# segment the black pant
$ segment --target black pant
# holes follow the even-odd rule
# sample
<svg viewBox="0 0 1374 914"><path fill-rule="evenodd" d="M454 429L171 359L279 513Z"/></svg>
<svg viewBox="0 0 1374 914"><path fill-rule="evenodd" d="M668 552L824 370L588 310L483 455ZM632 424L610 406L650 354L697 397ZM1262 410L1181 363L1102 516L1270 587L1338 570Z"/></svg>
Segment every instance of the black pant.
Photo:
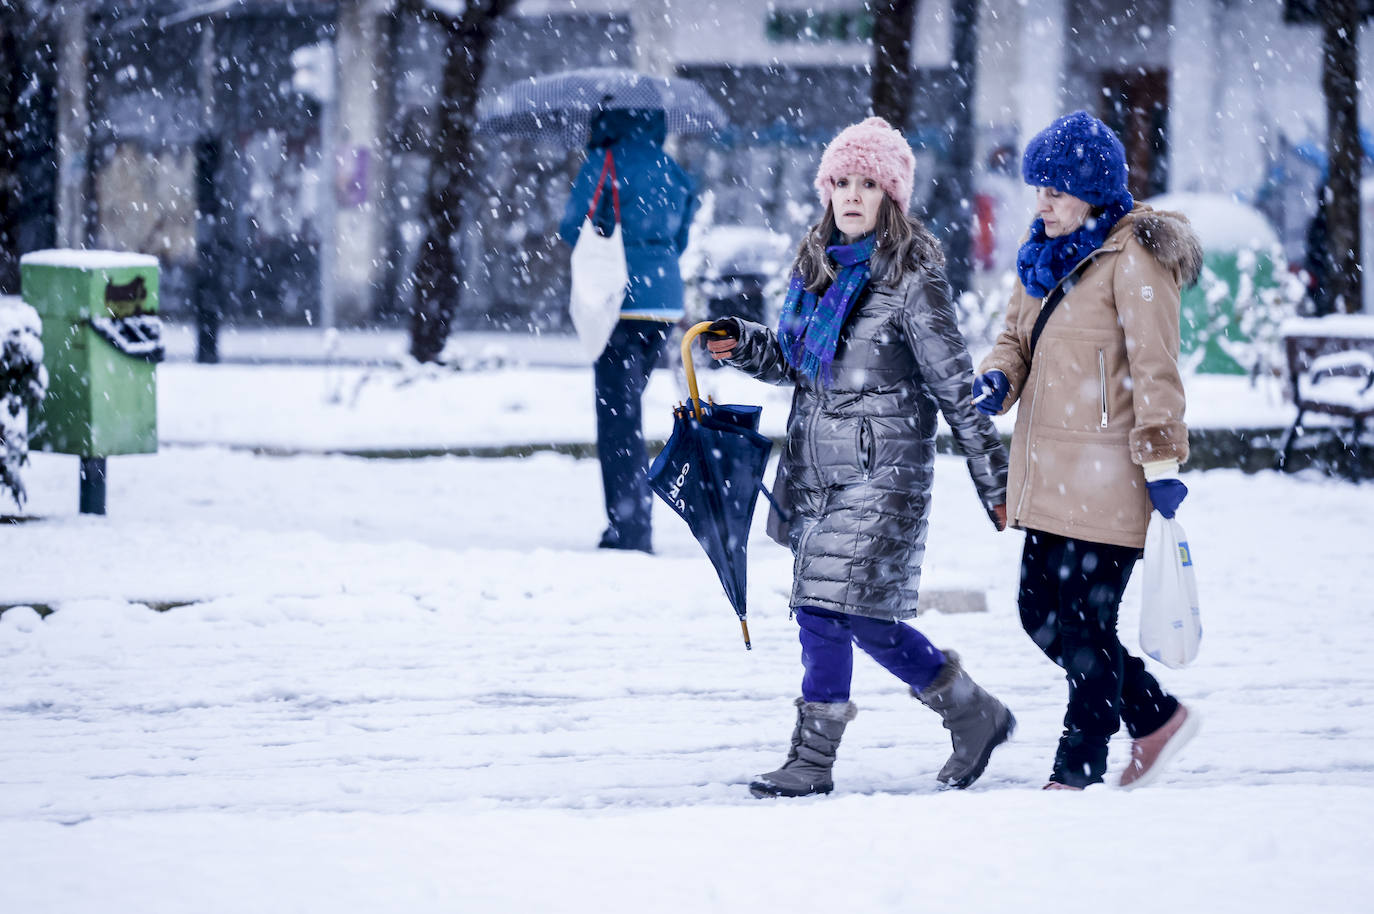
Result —
<svg viewBox="0 0 1374 914"><path fill-rule="evenodd" d="M651 547L651 518L652 496L646 477L646 454L642 426L641 399L651 373L661 354L672 324L660 321L619 320L606 347L594 365L596 396L597 440L609 526L602 538L602 545L648 551Z"/></svg>
<svg viewBox="0 0 1374 914"><path fill-rule="evenodd" d="M1118 607L1140 549L1090 542L1028 529L1023 552L1018 602L1023 628L1048 657L1065 670L1070 692L1063 733L1056 754L1052 780L1078 787L1104 780L1108 740L1124 721L1132 738L1150 734L1163 725L1179 706L1177 700L1165 692L1139 659L1129 654L1117 638Z"/></svg>

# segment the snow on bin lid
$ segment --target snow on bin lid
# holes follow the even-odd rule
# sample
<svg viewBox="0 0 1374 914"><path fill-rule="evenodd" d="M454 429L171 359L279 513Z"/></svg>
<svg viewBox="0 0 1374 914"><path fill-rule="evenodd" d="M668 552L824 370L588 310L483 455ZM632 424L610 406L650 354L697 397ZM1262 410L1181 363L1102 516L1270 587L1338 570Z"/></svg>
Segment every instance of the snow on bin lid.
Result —
<svg viewBox="0 0 1374 914"><path fill-rule="evenodd" d="M69 267L87 270L128 268L133 267L158 267L158 259L152 255L104 250L50 249L23 254L20 263L46 266Z"/></svg>
<svg viewBox="0 0 1374 914"><path fill-rule="evenodd" d="M1274 247L1280 243L1277 234L1264 215L1254 208L1223 194L1195 193L1178 192L1160 195L1143 201L1155 209L1177 211L1187 216L1199 238L1205 252L1215 253Z"/></svg>

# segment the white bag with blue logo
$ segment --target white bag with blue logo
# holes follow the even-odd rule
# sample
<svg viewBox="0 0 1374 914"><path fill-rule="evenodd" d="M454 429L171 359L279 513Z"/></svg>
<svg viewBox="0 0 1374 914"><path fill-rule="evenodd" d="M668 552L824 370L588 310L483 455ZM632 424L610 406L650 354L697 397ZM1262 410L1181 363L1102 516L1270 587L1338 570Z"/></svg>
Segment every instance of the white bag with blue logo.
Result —
<svg viewBox="0 0 1374 914"><path fill-rule="evenodd" d="M570 259L571 279L570 314L583 355L588 362L595 363L605 349L619 319L629 280L620 216L620 205L616 172L611 153L608 149L600 177ZM593 224L601 193L606 186L611 189L615 221L610 237L600 235Z"/></svg>
<svg viewBox="0 0 1374 914"><path fill-rule="evenodd" d="M1167 519L1153 510L1148 526L1143 560L1142 601L1140 620L1140 646L1144 653L1171 668L1183 668L1197 657L1202 633L1192 554L1186 533L1176 519Z"/></svg>

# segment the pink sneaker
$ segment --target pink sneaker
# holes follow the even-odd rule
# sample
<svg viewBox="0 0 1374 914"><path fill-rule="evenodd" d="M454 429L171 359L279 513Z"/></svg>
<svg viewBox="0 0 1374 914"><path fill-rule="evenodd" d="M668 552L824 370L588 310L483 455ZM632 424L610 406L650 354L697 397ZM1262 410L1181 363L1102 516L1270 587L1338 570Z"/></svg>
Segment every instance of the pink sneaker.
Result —
<svg viewBox="0 0 1374 914"><path fill-rule="evenodd" d="M1199 716L1180 703L1174 714L1155 732L1132 741L1130 761L1121 776L1119 786L1125 789L1132 789L1145 786L1154 781L1169 763L1196 734L1200 726Z"/></svg>

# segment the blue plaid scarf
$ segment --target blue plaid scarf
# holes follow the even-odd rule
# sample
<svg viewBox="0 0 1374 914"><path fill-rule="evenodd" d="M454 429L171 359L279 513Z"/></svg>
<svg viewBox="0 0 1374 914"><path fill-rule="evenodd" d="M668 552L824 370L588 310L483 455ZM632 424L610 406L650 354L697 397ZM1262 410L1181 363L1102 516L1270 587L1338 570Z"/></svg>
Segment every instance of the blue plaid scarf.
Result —
<svg viewBox="0 0 1374 914"><path fill-rule="evenodd" d="M806 290L803 278L794 272L780 318L778 336L788 363L803 376L827 386L832 382L832 367L840 332L851 310L869 281L870 275L869 261L875 249L875 236L871 233L852 244L833 244L825 250L839 267L836 278L821 296Z"/></svg>
<svg viewBox="0 0 1374 914"><path fill-rule="evenodd" d="M1042 299L1084 258L1103 245L1108 235L1122 217L1132 209L1134 201L1128 192L1123 197L1106 206L1102 214L1096 218L1089 217L1084 224L1068 235L1052 238L1046 235L1043 219L1037 218L1032 223L1028 240L1018 249L1017 272L1028 294Z"/></svg>

